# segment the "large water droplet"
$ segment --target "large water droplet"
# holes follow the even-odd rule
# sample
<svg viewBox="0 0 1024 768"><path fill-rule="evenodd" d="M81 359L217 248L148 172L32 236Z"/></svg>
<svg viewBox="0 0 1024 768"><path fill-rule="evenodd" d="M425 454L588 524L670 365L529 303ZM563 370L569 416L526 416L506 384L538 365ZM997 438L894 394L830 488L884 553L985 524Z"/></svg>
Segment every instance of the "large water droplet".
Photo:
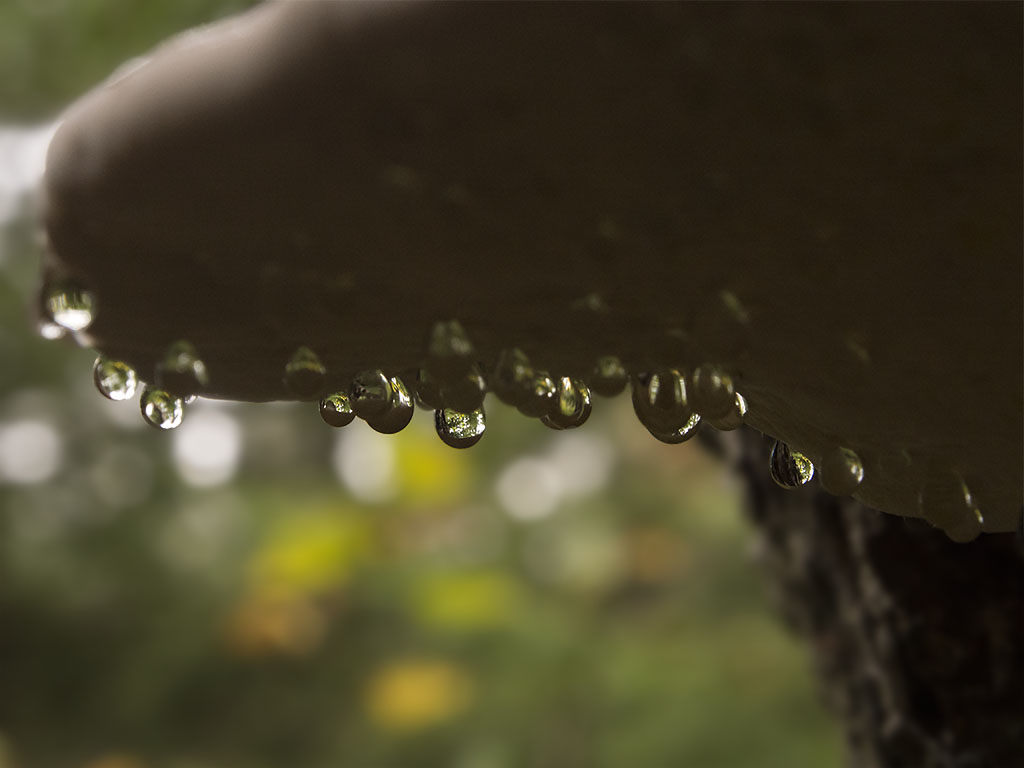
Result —
<svg viewBox="0 0 1024 768"><path fill-rule="evenodd" d="M684 425L678 429L665 433L651 431L651 434L660 441L669 444L679 444L687 441L697 435L702 421L701 417L697 413L693 413Z"/></svg>
<svg viewBox="0 0 1024 768"><path fill-rule="evenodd" d="M67 330L75 332L82 331L89 327L93 321L96 313L96 300L94 294L74 282L62 281L47 288L44 300L45 310L54 323Z"/></svg>
<svg viewBox="0 0 1024 768"><path fill-rule="evenodd" d="M932 525L943 529L952 540L959 541L968 541L977 536L981 529L982 517L971 492L960 474L951 469L932 469L928 474L919 494L919 506L922 516Z"/></svg>
<svg viewBox="0 0 1024 768"><path fill-rule="evenodd" d="M517 406L518 410L524 415L532 417L541 417L547 415L551 411L556 394L556 385L550 375L542 371L535 373L530 382L527 395Z"/></svg>
<svg viewBox="0 0 1024 768"><path fill-rule="evenodd" d="M166 430L173 429L180 425L183 417L183 404L182 399L174 396L165 391L145 386L140 397L140 407L144 418L152 426Z"/></svg>
<svg viewBox="0 0 1024 768"><path fill-rule="evenodd" d="M769 464L771 477L779 486L787 489L796 488L807 484L814 476L814 465L805 455L792 449L782 441L776 441L772 450Z"/></svg>
<svg viewBox="0 0 1024 768"><path fill-rule="evenodd" d="M445 407L464 413L469 413L474 411L482 405L486 394L486 383L474 364L464 375L444 383L442 387L442 398Z"/></svg>
<svg viewBox="0 0 1024 768"><path fill-rule="evenodd" d="M450 409L440 409L435 412L435 427L438 435L444 443L454 448L467 448L477 443L484 433L486 427L484 411L482 407L468 413L463 413Z"/></svg>
<svg viewBox="0 0 1024 768"><path fill-rule="evenodd" d="M628 373L618 357L614 356L603 356L597 360L591 376L590 385L593 393L606 397L611 397L620 394L625 388L628 383Z"/></svg>
<svg viewBox="0 0 1024 768"><path fill-rule="evenodd" d="M137 386L137 377L135 372L130 366L123 362L109 359L103 356L98 356L95 362L93 370L94 383L98 391L105 397L114 401L122 401L130 399L135 393Z"/></svg>
<svg viewBox="0 0 1024 768"><path fill-rule="evenodd" d="M490 382L491 389L500 400L508 405L517 406L529 397L534 373L529 360L525 353L516 348L510 348L502 351L494 368Z"/></svg>
<svg viewBox="0 0 1024 768"><path fill-rule="evenodd" d="M688 402L684 378L677 370L669 369L656 373L644 373L634 378L632 392L632 401L636 415L643 425L654 435L669 435L683 428L690 420L693 414Z"/></svg>
<svg viewBox="0 0 1024 768"><path fill-rule="evenodd" d="M320 401L319 412L324 422L333 427L339 428L349 425L355 417L348 395L342 392L337 392L327 396Z"/></svg>
<svg viewBox="0 0 1024 768"><path fill-rule="evenodd" d="M829 493L840 496L844 496L852 494L862 482L864 475L863 465L857 453L850 449L838 445L824 451L818 465L819 478L822 485Z"/></svg>
<svg viewBox="0 0 1024 768"><path fill-rule="evenodd" d="M558 382L552 409L549 413L541 417L541 421L550 428L559 430L579 427L589 419L592 408L590 390L581 380L561 377Z"/></svg>
<svg viewBox="0 0 1024 768"><path fill-rule="evenodd" d="M691 375L688 392L690 405L705 418L713 419L726 417L735 407L735 391L732 378L719 367L714 365L705 364L697 367Z"/></svg>
<svg viewBox="0 0 1024 768"><path fill-rule="evenodd" d="M157 387L180 398L188 398L196 395L206 387L209 382L206 366L199 357L196 348L188 341L179 341L170 345L156 368L156 381Z"/></svg>
<svg viewBox="0 0 1024 768"><path fill-rule="evenodd" d="M723 417L716 419L708 419L708 422L717 429L723 431L733 430L739 428L743 423L749 408L746 400L738 391L734 396L734 403L732 409Z"/></svg>
<svg viewBox="0 0 1024 768"><path fill-rule="evenodd" d="M284 379L285 386L295 396L301 398L313 398L321 392L326 382L326 369L317 354L310 348L304 346L298 348L285 366Z"/></svg>
<svg viewBox="0 0 1024 768"><path fill-rule="evenodd" d="M432 373L443 383L463 375L469 368L473 360L474 349L465 330L457 320L436 322L431 331L428 343L428 356Z"/></svg>
<svg viewBox="0 0 1024 768"><path fill-rule="evenodd" d="M394 434L405 428L412 419L414 408L412 397L402 380L397 377L391 377L389 381L390 399L388 405L382 413L367 420L368 425L376 431L385 434Z"/></svg>
<svg viewBox="0 0 1024 768"><path fill-rule="evenodd" d="M352 382L349 393L351 405L356 415L365 420L381 415L388 409L392 396L392 389L388 378L380 369L363 371L356 375Z"/></svg>

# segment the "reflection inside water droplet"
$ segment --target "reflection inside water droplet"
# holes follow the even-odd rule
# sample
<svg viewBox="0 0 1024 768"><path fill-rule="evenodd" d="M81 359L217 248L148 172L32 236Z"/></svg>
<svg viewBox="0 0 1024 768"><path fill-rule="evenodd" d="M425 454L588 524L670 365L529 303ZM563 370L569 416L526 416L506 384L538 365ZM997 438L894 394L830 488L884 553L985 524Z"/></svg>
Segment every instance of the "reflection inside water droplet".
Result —
<svg viewBox="0 0 1024 768"><path fill-rule="evenodd" d="M130 399L135 393L137 385L137 377L135 371L125 363L109 359L103 356L98 356L94 364L93 375L96 388L104 397L114 401L122 401Z"/></svg>
<svg viewBox="0 0 1024 768"><path fill-rule="evenodd" d="M561 377L558 382L556 395L553 401L551 411L540 418L547 427L559 430L579 427L589 419L592 409L590 392L588 388L582 381L572 379L568 377Z"/></svg>
<svg viewBox="0 0 1024 768"><path fill-rule="evenodd" d="M374 430L383 434L394 434L405 428L411 420L414 410L413 399L403 381L397 377L393 377L388 380L388 386L390 397L388 404L383 412L366 420L368 425Z"/></svg>
<svg viewBox="0 0 1024 768"><path fill-rule="evenodd" d="M463 413L450 409L440 409L435 412L435 427L438 435L444 443L454 448L467 448L477 443L484 433L486 427L485 414L482 407L468 413Z"/></svg>
<svg viewBox="0 0 1024 768"><path fill-rule="evenodd" d="M819 476L822 485L830 494L844 496L853 493L863 481L864 473L863 465L858 455L853 450L839 446L835 446L823 454L818 466Z"/></svg>
<svg viewBox="0 0 1024 768"><path fill-rule="evenodd" d="M689 406L684 378L677 370L668 369L655 373L644 373L634 378L632 392L632 401L635 413L640 421L653 435L670 435L684 428L691 420L693 412Z"/></svg>
<svg viewBox="0 0 1024 768"><path fill-rule="evenodd" d="M620 394L625 388L628 383L628 373L618 357L614 356L603 356L597 360L590 381L591 388L594 393L606 397L611 397Z"/></svg>
<svg viewBox="0 0 1024 768"><path fill-rule="evenodd" d="M170 345L156 368L156 384L161 389L186 400L194 397L208 385L209 379L205 364L199 357L196 348L189 342L181 340Z"/></svg>
<svg viewBox="0 0 1024 768"><path fill-rule="evenodd" d="M54 323L67 330L75 332L82 331L89 327L94 320L96 309L96 302L94 294L75 283L69 282L60 282L48 288L45 293L44 304L45 310Z"/></svg>
<svg viewBox="0 0 1024 768"><path fill-rule="evenodd" d="M734 408L736 404L734 387L732 378L719 367L715 365L704 364L697 367L692 373L688 392L691 406L704 417L713 419L726 417Z"/></svg>
<svg viewBox="0 0 1024 768"><path fill-rule="evenodd" d="M391 401L392 391L389 379L380 369L359 372L353 380L349 392L351 405L356 415L365 420L369 419L382 414L387 410Z"/></svg>
<svg viewBox="0 0 1024 768"><path fill-rule="evenodd" d="M486 383L474 364L464 375L443 384L442 389L442 398L444 406L463 413L468 413L474 411L482 405L486 394Z"/></svg>
<svg viewBox="0 0 1024 768"><path fill-rule="evenodd" d="M174 429L182 423L184 405L181 398L176 397L160 389L145 387L140 397L140 406L144 419L152 426L165 430Z"/></svg>
<svg viewBox="0 0 1024 768"><path fill-rule="evenodd" d="M782 441L776 441L771 452L770 463L770 474L772 478L779 486L787 489L796 488L807 484L814 476L814 465L805 455L792 449Z"/></svg>
<svg viewBox="0 0 1024 768"><path fill-rule="evenodd" d="M530 397L531 385L534 374L528 356L517 348L509 348L502 351L493 370L490 382L492 391L503 402L509 405L517 406Z"/></svg>
<svg viewBox="0 0 1024 768"><path fill-rule="evenodd" d="M322 399L319 406L320 415L324 422L333 427L344 427L351 423L355 417L348 395L342 392L336 392Z"/></svg>
<svg viewBox="0 0 1024 768"><path fill-rule="evenodd" d="M716 419L708 419L709 423L718 430L726 431L736 429L742 425L748 411L748 404L743 395L737 392L734 396L734 400L733 407L724 417Z"/></svg>
<svg viewBox="0 0 1024 768"><path fill-rule="evenodd" d="M313 398L321 392L326 382L326 369L317 354L311 348L303 346L296 350L285 367L284 378L285 385L290 392L297 397L304 398Z"/></svg>
<svg viewBox="0 0 1024 768"><path fill-rule="evenodd" d="M530 382L526 397L517 405L518 410L524 415L532 417L541 417L547 415L551 410L556 394L556 386L554 380L545 372L541 371L535 373Z"/></svg>
<svg viewBox="0 0 1024 768"><path fill-rule="evenodd" d="M679 444L687 441L692 438L697 434L703 419L697 414L693 412L686 423L679 428L670 432L664 432L651 431L652 435L661 442L669 444Z"/></svg>

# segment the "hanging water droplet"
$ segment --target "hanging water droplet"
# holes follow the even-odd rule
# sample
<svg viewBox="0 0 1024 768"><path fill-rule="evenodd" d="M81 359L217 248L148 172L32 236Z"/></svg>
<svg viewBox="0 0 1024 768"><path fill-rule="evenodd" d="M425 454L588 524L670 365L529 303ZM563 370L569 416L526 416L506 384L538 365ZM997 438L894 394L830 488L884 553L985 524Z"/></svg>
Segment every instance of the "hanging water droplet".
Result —
<svg viewBox="0 0 1024 768"><path fill-rule="evenodd" d="M687 441L697 435L702 421L701 416L695 413L693 413L684 425L678 429L670 432L664 433L651 431L651 434L660 441L669 444L679 444Z"/></svg>
<svg viewBox="0 0 1024 768"><path fill-rule="evenodd" d="M477 443L484 433L486 426L484 409L481 407L469 413L463 413L450 409L440 409L435 412L435 427L438 435L444 443L454 448L467 448Z"/></svg>
<svg viewBox="0 0 1024 768"><path fill-rule="evenodd" d="M351 406L356 415L365 420L381 415L387 410L391 401L392 391L388 377L380 369L363 371L356 375L351 384L349 394Z"/></svg>
<svg viewBox="0 0 1024 768"><path fill-rule="evenodd" d="M465 330L457 320L436 322L431 330L428 345L429 366L433 374L443 383L461 376L469 369L473 359L474 349Z"/></svg>
<svg viewBox="0 0 1024 768"><path fill-rule="evenodd" d="M486 394L486 383L474 364L467 373L455 379L445 382L442 386L442 398L445 407L464 413L472 412L482 405Z"/></svg>
<svg viewBox="0 0 1024 768"><path fill-rule="evenodd" d="M683 428L690 420L693 414L688 402L685 382L683 376L676 370L669 369L656 373L642 373L633 380L632 401L635 413L641 422L653 435L669 435Z"/></svg>
<svg viewBox="0 0 1024 768"><path fill-rule="evenodd" d="M606 397L611 397L620 394L625 388L628 383L628 373L618 357L614 356L603 356L597 360L591 376L590 385L593 393Z"/></svg>
<svg viewBox="0 0 1024 768"><path fill-rule="evenodd" d="M541 371L535 373L530 382L527 395L517 406L518 410L524 415L531 417L541 417L547 415L551 410L556 394L556 386L550 375L545 372Z"/></svg>
<svg viewBox="0 0 1024 768"><path fill-rule="evenodd" d="M91 325L96 313L96 300L94 294L74 282L62 281L48 287L45 292L44 305L46 313L58 326L73 332L83 331Z"/></svg>
<svg viewBox="0 0 1024 768"><path fill-rule="evenodd" d="M183 399L195 396L209 384L209 378L205 364L199 357L196 349L191 343L182 340L171 344L166 351L163 358L156 367L156 386L161 389Z"/></svg>
<svg viewBox="0 0 1024 768"><path fill-rule="evenodd" d="M114 401L122 401L130 399L135 393L137 385L137 377L135 371L124 362L109 359L100 355L95 361L93 371L94 382L97 389L104 397Z"/></svg>
<svg viewBox="0 0 1024 768"><path fill-rule="evenodd" d="M770 463L770 474L772 478L779 486L787 489L796 488L807 484L814 477L814 465L805 455L792 449L782 441L776 441L771 452Z"/></svg>
<svg viewBox="0 0 1024 768"><path fill-rule="evenodd" d="M440 385L427 369L421 368L416 370L413 380L416 397L420 406L426 409L435 410L443 407L444 402Z"/></svg>
<svg viewBox="0 0 1024 768"><path fill-rule="evenodd" d="M399 432L407 426L412 419L414 408L412 397L402 380L397 377L393 377L388 380L390 395L388 404L382 413L367 419L367 424L374 430L383 434L393 434Z"/></svg>
<svg viewBox="0 0 1024 768"><path fill-rule="evenodd" d="M516 348L503 349L491 374L490 383L491 389L502 402L512 406L517 406L529 397L534 373L528 357L520 350Z"/></svg>
<svg viewBox="0 0 1024 768"><path fill-rule="evenodd" d="M741 393L736 392L734 398L733 408L724 417L716 419L708 419L709 423L718 430L725 431L733 430L739 428L744 422L748 409L748 403Z"/></svg>
<svg viewBox="0 0 1024 768"><path fill-rule="evenodd" d="M348 395L342 392L337 392L327 396L320 401L319 408L320 415L324 422L333 427L339 428L349 425L355 417Z"/></svg>
<svg viewBox="0 0 1024 768"><path fill-rule="evenodd" d="M941 528L955 541L967 541L974 538L981 530L981 514L968 487L960 474L950 469L934 469L929 471L919 494L919 506L922 517L934 526Z"/></svg>
<svg viewBox="0 0 1024 768"><path fill-rule="evenodd" d="M144 387L140 397L140 407L144 418L152 426L166 430L173 429L180 425L183 417L183 403L181 399L159 389L148 387Z"/></svg>
<svg viewBox="0 0 1024 768"><path fill-rule="evenodd" d="M704 417L710 419L726 417L735 407L735 391L732 378L719 367L715 365L704 364L697 367L691 375L688 393L691 407Z"/></svg>
<svg viewBox="0 0 1024 768"><path fill-rule="evenodd" d="M559 430L575 428L585 423L590 416L592 408L590 390L581 380L562 377L558 381L556 394L551 411L540 418L543 424L553 429Z"/></svg>
<svg viewBox="0 0 1024 768"><path fill-rule="evenodd" d="M326 369L317 354L310 348L304 346L298 348L285 366L284 379L285 386L294 396L305 399L314 397L322 391L326 382Z"/></svg>
<svg viewBox="0 0 1024 768"><path fill-rule="evenodd" d="M839 446L834 446L824 452L818 465L819 478L822 485L829 493L839 496L844 496L852 494L862 482L864 475L863 464L855 451Z"/></svg>

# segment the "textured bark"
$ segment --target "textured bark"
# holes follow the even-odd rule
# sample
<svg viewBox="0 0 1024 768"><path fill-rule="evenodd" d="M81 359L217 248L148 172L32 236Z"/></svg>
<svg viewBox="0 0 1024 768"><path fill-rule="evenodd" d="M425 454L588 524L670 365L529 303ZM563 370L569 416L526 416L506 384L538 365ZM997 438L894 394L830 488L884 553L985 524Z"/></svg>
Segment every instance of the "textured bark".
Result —
<svg viewBox="0 0 1024 768"><path fill-rule="evenodd" d="M923 522L878 513L849 498L832 497L814 486L788 492L771 483L766 468L771 442L752 430L745 433L741 467L750 492L749 512L763 542L762 550L787 620L813 647L827 703L843 720L852 765L858 768L937 767L946 768L1009 768L1024 765L1024 537L1012 534L986 534L969 544L955 544Z"/></svg>

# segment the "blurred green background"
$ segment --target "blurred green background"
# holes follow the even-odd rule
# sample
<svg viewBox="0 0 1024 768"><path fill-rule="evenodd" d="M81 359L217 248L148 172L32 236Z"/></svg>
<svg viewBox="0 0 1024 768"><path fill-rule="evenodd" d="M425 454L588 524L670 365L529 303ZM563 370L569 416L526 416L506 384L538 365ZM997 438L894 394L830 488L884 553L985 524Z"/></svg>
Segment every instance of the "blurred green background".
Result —
<svg viewBox="0 0 1024 768"><path fill-rule="evenodd" d="M776 619L752 555L754 539L743 523L739 484L697 443L666 447L649 437L633 416L627 398L597 401L593 419L579 432L555 433L488 399L488 434L471 451L453 451L438 440L424 412L399 436L381 437L360 423L332 431L309 405L243 405L198 401L175 433L160 433L143 425L136 402L111 403L92 390L90 351L38 338L27 307L34 289L38 241L28 207L0 231L0 626L0 768L318 768L322 766L486 768L838 766L840 738L818 704L807 654ZM199 0L7 0L0 13L0 124L46 119L125 60L178 30L237 10L246 3Z"/></svg>

